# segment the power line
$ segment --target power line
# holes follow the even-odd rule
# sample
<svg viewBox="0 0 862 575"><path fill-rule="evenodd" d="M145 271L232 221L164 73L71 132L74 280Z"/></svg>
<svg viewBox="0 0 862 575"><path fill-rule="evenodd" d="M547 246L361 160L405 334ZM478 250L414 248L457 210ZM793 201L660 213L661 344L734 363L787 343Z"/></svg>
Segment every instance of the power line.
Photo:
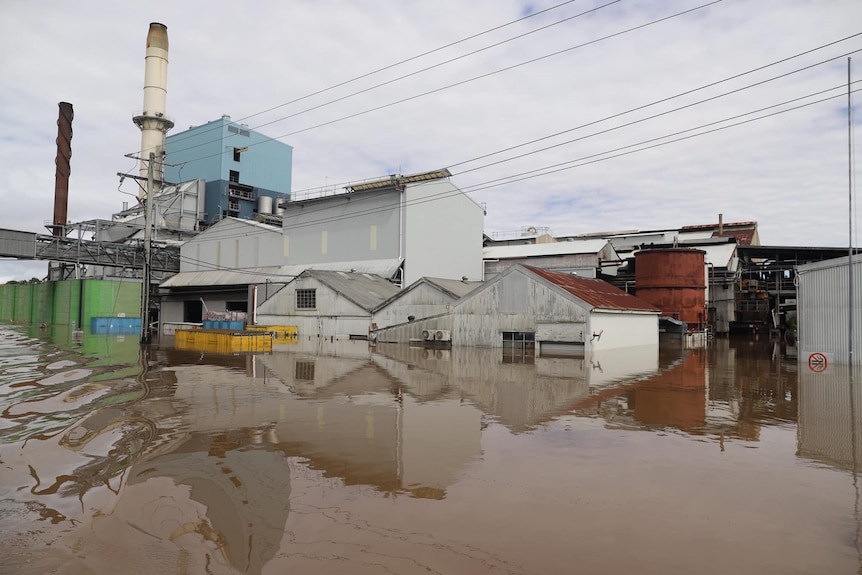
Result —
<svg viewBox="0 0 862 575"><path fill-rule="evenodd" d="M586 42L547 54L463 80L368 109L294 131L271 138L275 140L280 140L294 135L330 125L378 111L440 92L503 73L588 46L678 17L700 10L723 1L724 0L712 0L711 2L664 17ZM220 156L227 153L223 151L217 154L212 154L186 161L185 164ZM213 142L208 142L173 151L175 153L196 148Z"/></svg>
<svg viewBox="0 0 862 575"><path fill-rule="evenodd" d="M835 41L819 46L762 66L755 68L664 98L615 114L574 127L506 148L475 157L467 160L447 165L451 168L519 148L613 119L707 89L789 61L862 35L862 33L857 33ZM770 79L747 86L752 87L827 63L860 51L856 50L775 77ZM684 109L686 105L675 110ZM713 98L700 101L705 102Z"/></svg>
<svg viewBox="0 0 862 575"><path fill-rule="evenodd" d="M438 47L382 67L297 98L238 119L239 122L255 117L310 98L350 84L385 71L457 45L529 19L565 6L577 0L568 0L559 4L532 13L519 18L474 34ZM174 141L182 141L189 138L180 138ZM217 129L213 127L210 131Z"/></svg>
<svg viewBox="0 0 862 575"><path fill-rule="evenodd" d="M743 121L668 141L654 144L622 153L596 159L590 159L653 142L725 122L748 115L759 112L816 95L845 87L841 85L819 92L760 109L696 127L651 139L573 160L497 179L463 188L462 191L469 190L468 193L525 180L591 164L655 148L724 130L800 109L845 96L843 94L829 97ZM560 166L566 166L559 169L549 170ZM583 162L576 165L569 165L577 162ZM528 174L532 174L526 177L520 177ZM854 93L861 90L853 90Z"/></svg>
<svg viewBox="0 0 862 575"><path fill-rule="evenodd" d="M546 151L593 137L605 134L627 127L654 119L682 110L715 100L792 75L861 51L860 49L776 76L701 100L655 114L583 136L542 148L458 172L452 175L458 175L482 169ZM591 122L586 124L508 148L502 151L478 157L483 158L522 147L592 125L599 122ZM456 164L461 165L474 161L474 159ZM455 165L449 165L450 170ZM619 114L612 117L619 117Z"/></svg>
<svg viewBox="0 0 862 575"><path fill-rule="evenodd" d="M479 183L459 189L450 190L407 202L395 202L346 215L341 215L322 218L291 226L285 222L284 228L288 230L341 221L364 215L388 211L402 204L411 206L444 199L464 193L469 194L478 191L522 181L636 153L724 130L811 106L820 103L842 97L843 94L828 97L732 124L685 136L666 142L659 141L730 121L826 93L843 87L843 85L812 93L776 104L702 125L598 153L516 174ZM243 233L236 236L228 235L224 238L241 237ZM628 148L644 146L633 150Z"/></svg>
<svg viewBox="0 0 862 575"><path fill-rule="evenodd" d="M665 98L654 103L637 107L631 110L612 115L606 118L585 124L581 126L560 132L556 134L535 140L533 142L529 142L508 148L504 151L517 148L535 142L584 127L597 124L608 119L619 117L630 112L640 110L650 106L670 100L683 95L690 94L696 91L701 90L707 87L711 87L728 80L735 79L755 71L763 69L769 66L762 66L751 71L735 75L725 80L718 82L714 82L693 90L689 90L679 95L668 98ZM845 55L825 60L817 64L806 66L798 69L775 77L769 80L765 80L754 84L752 86L758 85L799 72L809 69L815 66L824 64L847 55ZM511 158L483 166L484 167L501 163L519 158L530 154L522 154L522 155ZM611 130L605 130L586 136L571 141L581 140L604 133ZM784 62L788 60L813 51L812 49L790 58L786 58L777 62L777 63ZM326 208L318 208L317 210L311 209L305 212L306 214L321 210ZM475 160L475 159L448 166L451 167L449 168L459 165ZM744 89L744 87L736 90L728 92L724 95L733 93ZM479 159L493 155L497 153L492 154L488 154L478 157ZM620 127L637 123L643 120L639 120ZM719 95L703 101L720 97L723 95ZM466 170L460 173L465 173L474 170ZM834 44L834 42L826 45L827 46ZM859 50L854 51L849 53L859 52ZM679 109L687 107L686 105Z"/></svg>

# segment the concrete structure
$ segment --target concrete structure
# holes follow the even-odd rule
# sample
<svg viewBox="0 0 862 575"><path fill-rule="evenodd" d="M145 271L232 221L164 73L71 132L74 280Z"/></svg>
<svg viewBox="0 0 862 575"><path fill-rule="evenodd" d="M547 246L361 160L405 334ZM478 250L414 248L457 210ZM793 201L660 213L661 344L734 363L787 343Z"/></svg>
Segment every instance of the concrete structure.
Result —
<svg viewBox="0 0 862 575"><path fill-rule="evenodd" d="M848 257L798 266L797 271L798 296L797 301L799 357L801 361L808 361L812 354L822 354L826 359L825 369L830 363L845 364L851 363L850 327L851 317L853 326L852 343L852 365L862 364L862 256L856 254L853 258L853 298L850 302L849 277L850 262Z"/></svg>
<svg viewBox="0 0 862 575"><path fill-rule="evenodd" d="M327 269L354 269L368 272L367 266L374 265L395 268L394 275L387 277L400 285L408 285L424 276L457 279L464 277L474 281L482 278L483 208L449 181L450 173L446 169L405 176L394 176L348 187L346 193L302 199L295 198L284 205L284 264L296 267L315 267Z"/></svg>
<svg viewBox="0 0 862 575"><path fill-rule="evenodd" d="M379 330L375 333L380 342L407 342L412 339L421 339L422 330L441 330L450 332L452 345L534 350L537 355L580 355L596 350L658 344L658 310L604 281L547 271L532 267L515 265L460 300L448 312Z"/></svg>
<svg viewBox="0 0 862 575"><path fill-rule="evenodd" d="M318 338L337 339L363 339L367 337L371 326L372 310L397 292L398 288L384 278L365 273L315 270L306 270L257 307L256 322L265 325L296 325L298 339Z"/></svg>
<svg viewBox="0 0 862 575"><path fill-rule="evenodd" d="M385 301L373 310L373 321L376 326L381 328L447 312L455 302L480 286L483 282L476 282L460 280L450 280L438 278L422 278L400 291Z"/></svg>
<svg viewBox="0 0 862 575"><path fill-rule="evenodd" d="M221 118L170 136L165 143L167 153L165 175L168 182L182 182L193 179L206 180L206 196L202 218L203 225L210 225L225 217L235 217L245 219L258 219L271 223L279 221L277 213L259 213L260 198L270 198L272 207L289 198L291 188L292 160L292 147L232 121L228 115Z"/></svg>
<svg viewBox="0 0 862 575"><path fill-rule="evenodd" d="M543 241L532 244L515 244L489 245L483 248L483 256L485 279L489 280L501 273L511 266L517 264L529 265L555 272L574 273L583 277L597 277L600 272L606 275L615 275L617 267L623 262L608 239L574 239L570 241L554 242Z"/></svg>
<svg viewBox="0 0 862 575"><path fill-rule="evenodd" d="M143 110L132 118L141 131L140 168L140 176L145 182L148 177L149 167L149 154L154 154L156 163L153 167L154 180L163 181L163 163L165 151L165 135L175 124L166 115L167 74L169 45L166 25L151 22L146 41L145 72ZM138 197L145 197L142 190Z"/></svg>

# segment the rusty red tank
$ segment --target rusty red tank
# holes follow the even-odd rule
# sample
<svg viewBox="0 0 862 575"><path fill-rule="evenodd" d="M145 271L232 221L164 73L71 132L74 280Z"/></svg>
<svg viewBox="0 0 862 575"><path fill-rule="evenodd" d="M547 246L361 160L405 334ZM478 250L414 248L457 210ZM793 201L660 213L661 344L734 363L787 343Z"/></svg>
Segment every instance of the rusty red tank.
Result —
<svg viewBox="0 0 862 575"><path fill-rule="evenodd" d="M635 254L635 284L637 297L660 309L663 315L686 322L690 330L704 328L706 321L706 300L705 251L685 248L661 249L643 250Z"/></svg>

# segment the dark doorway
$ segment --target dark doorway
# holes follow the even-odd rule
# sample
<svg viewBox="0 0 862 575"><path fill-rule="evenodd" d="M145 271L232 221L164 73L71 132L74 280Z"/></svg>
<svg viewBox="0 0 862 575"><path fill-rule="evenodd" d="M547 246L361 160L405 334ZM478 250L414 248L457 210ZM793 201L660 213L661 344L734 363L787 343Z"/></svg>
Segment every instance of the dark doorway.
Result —
<svg viewBox="0 0 862 575"><path fill-rule="evenodd" d="M183 322L202 323L203 319L203 310L202 301L198 300L183 301Z"/></svg>

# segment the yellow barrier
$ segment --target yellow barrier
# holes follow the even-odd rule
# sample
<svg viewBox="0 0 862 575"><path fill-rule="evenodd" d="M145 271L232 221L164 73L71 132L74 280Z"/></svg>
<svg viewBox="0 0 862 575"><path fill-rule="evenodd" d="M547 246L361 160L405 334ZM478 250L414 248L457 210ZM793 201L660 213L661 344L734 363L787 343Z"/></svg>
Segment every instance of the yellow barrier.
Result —
<svg viewBox="0 0 862 575"><path fill-rule="evenodd" d="M276 344L292 343L296 343L297 333L297 326L289 325L253 325L246 328L247 331L263 331L272 332Z"/></svg>
<svg viewBox="0 0 862 575"><path fill-rule="evenodd" d="M212 330L197 329L193 330L176 330L174 345L178 349L191 350L204 352L228 354L247 352L271 352L273 344L273 334L267 331L256 330L252 332L246 331L240 332L228 330Z"/></svg>

